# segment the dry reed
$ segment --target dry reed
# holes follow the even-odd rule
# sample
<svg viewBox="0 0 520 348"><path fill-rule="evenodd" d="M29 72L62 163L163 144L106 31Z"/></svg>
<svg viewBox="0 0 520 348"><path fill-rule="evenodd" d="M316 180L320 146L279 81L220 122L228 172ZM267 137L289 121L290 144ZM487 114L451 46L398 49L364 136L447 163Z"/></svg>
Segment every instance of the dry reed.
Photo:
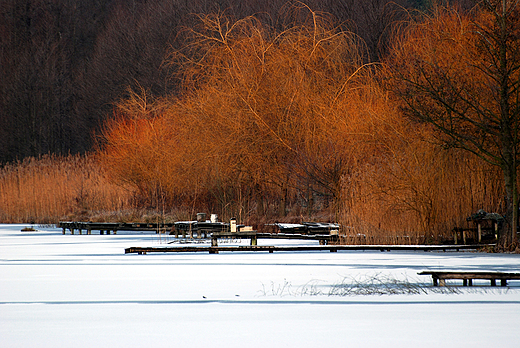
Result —
<svg viewBox="0 0 520 348"><path fill-rule="evenodd" d="M343 217L343 224L351 227L344 231L345 238L344 242L348 244L417 244L450 242L453 238L452 228L473 228L466 218L480 209L490 212L504 213L503 198L504 190L498 168L488 165L470 154L455 149L445 150L430 142L414 139L410 147L401 150L399 154L376 166L367 166L361 169L348 187L349 197Z"/></svg>
<svg viewBox="0 0 520 348"><path fill-rule="evenodd" d="M122 187L109 182L105 173L98 164L93 156L60 156L48 155L37 158L27 158L22 161L5 165L0 171L0 221L6 223L36 223L45 224L54 223L63 219L84 219L91 218L101 212L124 211L132 208L132 192Z"/></svg>

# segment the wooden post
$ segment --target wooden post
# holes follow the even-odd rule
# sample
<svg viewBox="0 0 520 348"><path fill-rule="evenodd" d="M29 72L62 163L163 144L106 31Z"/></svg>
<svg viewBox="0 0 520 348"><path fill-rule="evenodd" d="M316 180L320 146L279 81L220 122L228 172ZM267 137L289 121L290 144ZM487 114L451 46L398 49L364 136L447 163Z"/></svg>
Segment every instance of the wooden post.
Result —
<svg viewBox="0 0 520 348"><path fill-rule="evenodd" d="M457 245L458 243L458 232L456 229L454 232L454 244Z"/></svg>
<svg viewBox="0 0 520 348"><path fill-rule="evenodd" d="M446 280L444 279L439 279L439 286L446 286Z"/></svg>
<svg viewBox="0 0 520 348"><path fill-rule="evenodd" d="M214 236L211 240L211 246L213 247L217 247L218 245L217 238L215 237Z"/></svg>
<svg viewBox="0 0 520 348"><path fill-rule="evenodd" d="M257 246L257 239L256 235L251 237L251 241L250 245L253 246Z"/></svg>
<svg viewBox="0 0 520 348"><path fill-rule="evenodd" d="M66 234L66 230L64 227L62 230L62 234L65 235Z"/></svg>
<svg viewBox="0 0 520 348"><path fill-rule="evenodd" d="M463 244L466 245L467 244L466 239L466 231L464 231L462 232L463 236Z"/></svg>
<svg viewBox="0 0 520 348"><path fill-rule="evenodd" d="M473 286L473 284L472 279L469 279L468 282L468 286Z"/></svg>
<svg viewBox="0 0 520 348"><path fill-rule="evenodd" d="M438 286L438 278L436 276L432 276L433 282L433 286Z"/></svg>
<svg viewBox="0 0 520 348"><path fill-rule="evenodd" d="M468 280L467 279L463 279L463 286L467 286L468 282Z"/></svg>
<svg viewBox="0 0 520 348"><path fill-rule="evenodd" d="M478 240L479 244L481 242L482 232L481 228L481 224L479 221L478 226Z"/></svg>
<svg viewBox="0 0 520 348"><path fill-rule="evenodd" d="M491 286L496 286L496 279L491 279Z"/></svg>
<svg viewBox="0 0 520 348"><path fill-rule="evenodd" d="M503 287L507 286L507 279L501 279L501 286Z"/></svg>
<svg viewBox="0 0 520 348"><path fill-rule="evenodd" d="M74 235L74 228L71 228L71 235Z"/></svg>
<svg viewBox="0 0 520 348"><path fill-rule="evenodd" d="M497 241L498 237L498 222L496 222L494 223L495 231L495 238Z"/></svg>

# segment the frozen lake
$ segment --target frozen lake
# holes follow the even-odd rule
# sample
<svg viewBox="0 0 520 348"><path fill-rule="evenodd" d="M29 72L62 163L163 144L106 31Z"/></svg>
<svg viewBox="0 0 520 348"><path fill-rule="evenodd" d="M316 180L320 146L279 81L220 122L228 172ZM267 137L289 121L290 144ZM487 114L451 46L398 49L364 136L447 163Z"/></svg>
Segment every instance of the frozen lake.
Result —
<svg viewBox="0 0 520 348"><path fill-rule="evenodd" d="M37 232L20 232L24 225L0 225L0 347L133 347L142 346L169 347L286 347L344 346L389 347L487 346L518 347L520 343L520 281L510 281L507 288L490 288L488 282L476 280L473 288L459 288L460 281L447 282L455 288L441 293L430 287L431 278L417 275L419 271L434 270L489 271L520 272L520 255L474 253L470 252L364 252L360 251L275 253L262 252L151 254L146 255L124 254L124 248L142 246L169 246L170 237L147 233L130 233L114 235L62 235L60 228L37 228ZM374 290L392 288L390 283L409 284L412 289L421 289L418 294L400 294L339 295L337 289L352 288L351 284L362 285L367 282L375 282ZM258 240L260 245L294 244L298 241Z"/></svg>

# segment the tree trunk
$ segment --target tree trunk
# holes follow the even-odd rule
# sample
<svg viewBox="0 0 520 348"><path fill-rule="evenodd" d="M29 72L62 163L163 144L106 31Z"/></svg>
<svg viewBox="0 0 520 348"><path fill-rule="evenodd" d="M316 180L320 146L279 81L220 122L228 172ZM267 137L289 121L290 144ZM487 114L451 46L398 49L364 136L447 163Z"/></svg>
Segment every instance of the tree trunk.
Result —
<svg viewBox="0 0 520 348"><path fill-rule="evenodd" d="M512 77L509 69L507 49L508 45L508 15L507 0L502 0L502 13L497 19L500 30L499 39L499 59L498 63L500 84L499 89L501 125L502 158L506 192L506 216L509 226L509 233L503 232L506 235L501 238L502 245L505 249L516 248L518 219L518 201L516 151L517 139L515 140L514 127L511 123L511 115L510 99L510 86L509 81Z"/></svg>
<svg viewBox="0 0 520 348"><path fill-rule="evenodd" d="M506 191L506 219L507 223L502 230L500 240L501 247L506 249L515 248L517 244L518 209L518 194L516 166L514 163L503 167Z"/></svg>

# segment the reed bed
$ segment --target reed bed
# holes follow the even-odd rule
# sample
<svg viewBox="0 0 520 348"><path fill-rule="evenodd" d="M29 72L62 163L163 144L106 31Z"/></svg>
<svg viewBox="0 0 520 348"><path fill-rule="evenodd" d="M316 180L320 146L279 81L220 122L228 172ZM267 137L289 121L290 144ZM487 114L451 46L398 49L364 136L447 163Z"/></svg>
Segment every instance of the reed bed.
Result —
<svg viewBox="0 0 520 348"><path fill-rule="evenodd" d="M0 169L0 221L4 223L27 223L50 224L69 219L91 219L97 215L105 215L109 220L119 219L125 214L129 215L135 208L132 203L133 197L132 191L109 181L107 174L98 164L94 156L90 155L75 155L65 156L48 155L38 158L27 158L22 161L5 165Z"/></svg>
<svg viewBox="0 0 520 348"><path fill-rule="evenodd" d="M420 151L423 156L414 164L408 161L397 166L395 158L387 163L378 165L379 170L360 170L361 174L345 186L342 205L344 209L339 219L341 226L341 244L421 244L449 242L453 235L451 231L455 227L470 227L465 218L479 209L502 212L502 191L499 172L493 167L484 165L476 159L461 152L442 152L422 147ZM193 211L184 211L183 206L153 207L143 206L136 191L116 183L93 155L56 156L50 155L37 158L28 158L22 161L5 165L0 170L0 223L21 223L52 224L62 220L105 221L172 221L191 218ZM297 222L310 220L323 221L330 207L324 206L314 212L312 216L297 215L301 208L296 200L287 207L289 215L273 217L262 222L283 221Z"/></svg>
<svg viewBox="0 0 520 348"><path fill-rule="evenodd" d="M490 212L504 213L504 192L501 174L498 168L489 165L472 155L456 149L444 150L434 144L426 142L414 142L409 149L404 149L399 158L395 157L385 163L381 163L376 167L363 170L351 181L346 194L345 208L342 219L343 225L349 227L343 232L345 244L422 244L452 242L454 228L468 228L475 227L466 218L481 209Z"/></svg>

